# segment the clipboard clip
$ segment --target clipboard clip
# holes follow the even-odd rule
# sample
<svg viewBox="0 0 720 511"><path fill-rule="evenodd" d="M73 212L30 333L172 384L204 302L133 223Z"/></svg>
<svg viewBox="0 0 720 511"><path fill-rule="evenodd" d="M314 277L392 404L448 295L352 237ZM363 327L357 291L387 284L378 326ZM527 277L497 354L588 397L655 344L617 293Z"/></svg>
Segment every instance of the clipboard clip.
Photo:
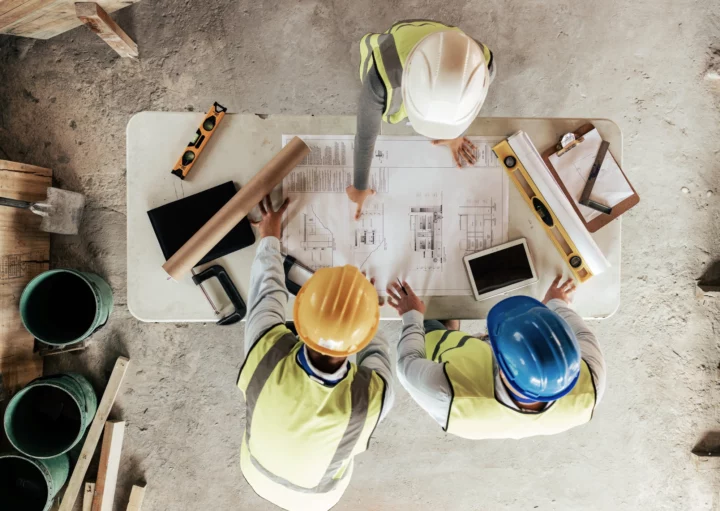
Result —
<svg viewBox="0 0 720 511"><path fill-rule="evenodd" d="M560 140L556 146L556 156L560 157L565 154L584 141L584 136L577 137L574 133L570 132L563 135Z"/></svg>

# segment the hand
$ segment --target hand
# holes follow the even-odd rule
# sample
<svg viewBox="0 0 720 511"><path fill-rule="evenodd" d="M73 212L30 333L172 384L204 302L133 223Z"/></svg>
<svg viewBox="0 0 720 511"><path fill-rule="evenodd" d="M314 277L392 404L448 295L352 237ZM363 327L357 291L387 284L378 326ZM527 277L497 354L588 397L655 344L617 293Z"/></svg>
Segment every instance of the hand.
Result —
<svg viewBox="0 0 720 511"><path fill-rule="evenodd" d="M352 202L357 204L357 208L354 217L355 220L359 220L361 215L364 201L370 196L376 193L373 189L360 190L356 189L352 184L346 188L346 193L348 197Z"/></svg>
<svg viewBox="0 0 720 511"><path fill-rule="evenodd" d="M454 160L458 168L462 167L467 163L468 167L474 165L477 160L475 155L476 147L467 137L460 137L448 140L433 140L432 145L444 145L450 148Z"/></svg>
<svg viewBox="0 0 720 511"><path fill-rule="evenodd" d="M380 306L384 305L385 301L384 297L382 297L378 295L378 305ZM373 276L372 278L369 279L369 281L374 287L376 280ZM361 274L367 278L367 274L366 271L362 271Z"/></svg>
<svg viewBox="0 0 720 511"><path fill-rule="evenodd" d="M389 305L396 309L400 316L409 311L415 310L424 315L426 310L425 305L415 293L407 282L403 280L402 284L407 292L406 294L398 282L392 282L387 288L387 292L389 296L387 301Z"/></svg>
<svg viewBox="0 0 720 511"><path fill-rule="evenodd" d="M569 278L561 285L559 286L562 276L557 276L548 290L542 302L546 304L553 299L559 299L564 301L569 304L572 300L571 294L576 290L576 286L573 280Z"/></svg>
<svg viewBox="0 0 720 511"><path fill-rule="evenodd" d="M286 199L277 211L273 210L271 198L268 194L259 204L262 217L259 221L251 220L251 224L257 227L261 238L273 236L279 239L281 235L282 223L282 218L289 204L289 198Z"/></svg>

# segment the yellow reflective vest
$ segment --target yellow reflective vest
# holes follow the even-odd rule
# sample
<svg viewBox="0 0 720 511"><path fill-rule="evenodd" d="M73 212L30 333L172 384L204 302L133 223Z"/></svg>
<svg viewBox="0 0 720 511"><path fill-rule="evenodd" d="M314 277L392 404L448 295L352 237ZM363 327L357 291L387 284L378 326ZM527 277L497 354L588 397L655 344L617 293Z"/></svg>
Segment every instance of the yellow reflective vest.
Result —
<svg viewBox="0 0 720 511"><path fill-rule="evenodd" d="M366 368L351 364L346 377L334 386L326 386L309 376L299 364L297 354L303 343L284 325L278 325L265 334L251 349L241 370L238 385L246 398L246 426L241 447L241 469L246 479L258 495L285 509L329 509L339 500L350 481L354 456L365 451L381 413L385 383L377 374Z"/></svg>
<svg viewBox="0 0 720 511"><path fill-rule="evenodd" d="M386 90L386 102L383 120L390 123L397 123L408 117L402 98L401 84L404 66L407 58L414 46L426 36L435 32L451 30L462 32L459 28L428 20L410 20L395 23L392 27L382 34L368 33L360 40L360 78L362 82L374 63ZM492 54L488 47L481 43L478 43L482 49L488 66L492 70Z"/></svg>
<svg viewBox="0 0 720 511"><path fill-rule="evenodd" d="M509 438L518 439L538 435L552 435L586 423L591 419L595 404L596 394L592 377L586 362L582 360L580 378L571 392L552 403L543 412L525 412L513 409L499 402L495 396L495 379L493 367L493 351L488 343L461 332L438 330L426 334L425 345L427 358L444 365L444 370L452 391L452 399L445 431L461 437L471 439L498 439Z"/></svg>

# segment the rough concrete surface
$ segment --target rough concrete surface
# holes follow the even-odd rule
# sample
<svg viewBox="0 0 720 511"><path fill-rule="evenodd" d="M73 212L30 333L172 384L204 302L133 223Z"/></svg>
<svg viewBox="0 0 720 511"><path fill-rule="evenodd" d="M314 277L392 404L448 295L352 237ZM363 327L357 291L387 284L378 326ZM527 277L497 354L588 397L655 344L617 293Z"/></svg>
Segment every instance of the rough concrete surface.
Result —
<svg viewBox="0 0 720 511"><path fill-rule="evenodd" d="M517 441L473 442L445 435L399 385L395 410L378 428L370 451L358 458L353 481L336 509L559 510L707 510L719 508L720 477L717 465L695 464L689 451L708 433L719 429L718 298L695 298L695 282L720 254L720 86L715 78L720 47L720 3L690 0L571 2L386 0L361 2L208 0L196 1L145 0L112 15L141 48L139 61L122 59L84 26L45 42L0 36L0 158L52 167L56 185L88 195L87 213L80 237L53 237L52 264L94 271L104 276L115 290L116 306L109 323L86 352L47 360L46 372L71 369L89 373L100 390L116 355L128 354L134 364L113 415L128 421L116 507L124 509L132 483L145 477L148 487L144 510L266 510L274 507L256 496L243 479L238 462L245 404L234 384L242 359L243 327L140 323L129 314L126 304L125 128L132 114L144 110L203 111L216 99L234 112L304 114L353 114L359 88L357 42L365 32L385 30L395 19L430 18L458 25L494 49L499 71L481 115L489 116L608 117L624 130L625 168L643 201L623 218L623 281L621 309L611 318L591 325L602 342L609 366L609 388L591 424L561 435ZM393 341L398 338L399 324L382 326Z"/></svg>

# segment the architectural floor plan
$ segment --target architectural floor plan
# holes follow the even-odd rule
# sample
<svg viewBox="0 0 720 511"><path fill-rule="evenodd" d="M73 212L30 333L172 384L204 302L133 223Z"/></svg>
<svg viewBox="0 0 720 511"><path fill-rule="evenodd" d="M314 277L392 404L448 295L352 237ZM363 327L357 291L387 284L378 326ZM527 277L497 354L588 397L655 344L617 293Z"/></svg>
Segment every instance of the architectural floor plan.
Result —
<svg viewBox="0 0 720 511"><path fill-rule="evenodd" d="M447 147L433 146L426 138L418 136L379 137L376 143L369 184L377 193L366 200L360 220L353 220L354 206L345 195L345 188L352 183L353 136L325 136L299 135L311 148L311 153L283 180L283 195L291 199L283 232L283 250L313 269L351 263L376 278L378 292L384 296L386 283L398 277L406 280L422 295L462 295L471 293L462 258L466 255L507 241L508 209L508 180L490 148L503 137L469 137L477 147L478 161L474 167L459 169L455 167ZM284 145L295 135L283 135Z"/></svg>

